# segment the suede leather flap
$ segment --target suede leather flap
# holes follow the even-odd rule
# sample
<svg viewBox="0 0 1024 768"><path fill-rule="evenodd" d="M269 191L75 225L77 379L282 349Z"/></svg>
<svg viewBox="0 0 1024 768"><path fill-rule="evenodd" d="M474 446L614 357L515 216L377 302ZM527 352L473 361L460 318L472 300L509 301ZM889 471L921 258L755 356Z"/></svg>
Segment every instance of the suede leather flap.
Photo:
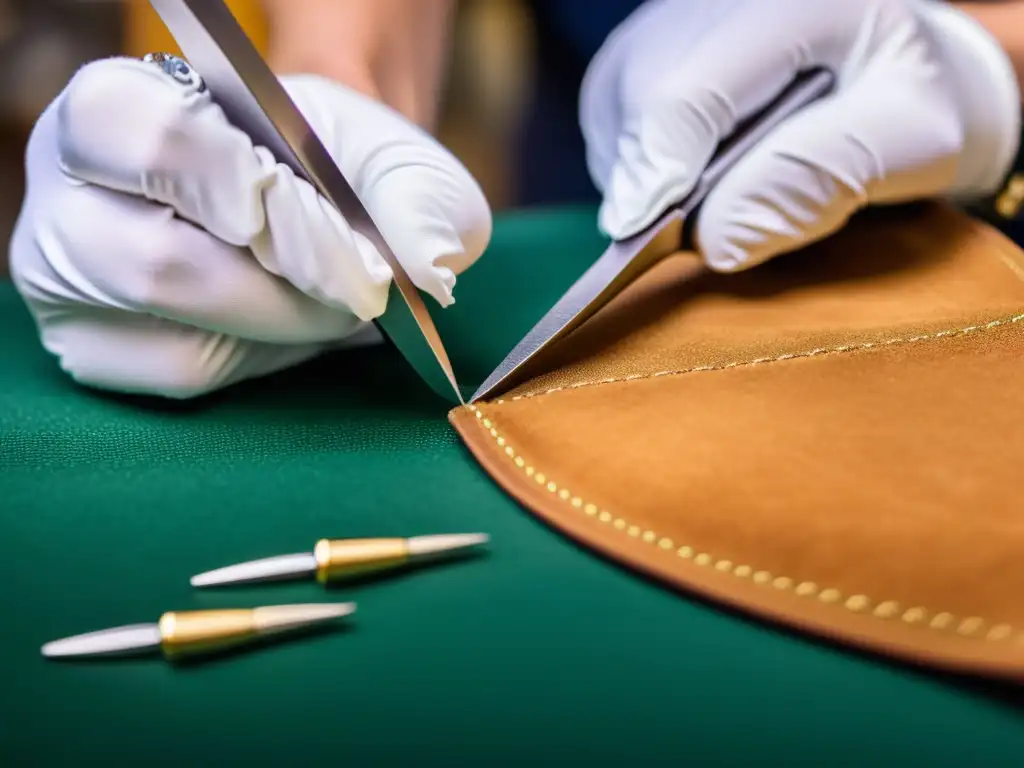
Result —
<svg viewBox="0 0 1024 768"><path fill-rule="evenodd" d="M1024 671L1024 446L1024 254L995 230L939 203L862 214L837 236L741 275L709 273L691 253L663 261L562 344L542 374L497 400L455 409L449 417L479 463L506 491L560 530L594 550L676 587L801 631L918 664L1019 679Z"/></svg>

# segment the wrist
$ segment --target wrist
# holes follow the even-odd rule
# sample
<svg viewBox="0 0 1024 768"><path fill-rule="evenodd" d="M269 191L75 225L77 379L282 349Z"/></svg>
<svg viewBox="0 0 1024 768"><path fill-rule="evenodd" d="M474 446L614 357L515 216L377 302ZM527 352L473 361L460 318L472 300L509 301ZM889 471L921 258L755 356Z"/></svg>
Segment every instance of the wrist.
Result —
<svg viewBox="0 0 1024 768"><path fill-rule="evenodd" d="M432 102L425 102L421 94L408 88L409 83L401 80L396 84L377 74L364 58L351 56L322 58L310 55L306 51L272 50L268 62L277 76L312 75L325 78L384 104L393 109L415 124L423 128L432 127L433 114Z"/></svg>
<svg viewBox="0 0 1024 768"><path fill-rule="evenodd" d="M383 101L380 87L367 60L359 56L337 56L323 57L312 55L306 50L272 46L267 61L278 76L296 75L300 74L322 76L378 101Z"/></svg>
<svg viewBox="0 0 1024 768"><path fill-rule="evenodd" d="M949 194L958 198L979 198L993 193L1004 181L1020 149L1022 126L1021 112L1022 94L1012 62L995 37L978 21L966 13L941 0L918 0L919 18L934 46L945 77L949 83L957 102L964 128L964 147L955 181Z"/></svg>

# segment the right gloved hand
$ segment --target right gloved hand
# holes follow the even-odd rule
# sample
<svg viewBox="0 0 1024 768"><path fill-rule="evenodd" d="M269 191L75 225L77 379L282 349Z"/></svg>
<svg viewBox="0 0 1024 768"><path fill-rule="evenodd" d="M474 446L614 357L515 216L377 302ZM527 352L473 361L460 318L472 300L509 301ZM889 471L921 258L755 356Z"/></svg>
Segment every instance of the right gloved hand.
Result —
<svg viewBox="0 0 1024 768"><path fill-rule="evenodd" d="M825 66L838 76L834 93L783 121L738 160L708 194L694 224L697 249L709 267L722 272L742 271L836 233L862 208L936 197L975 199L994 194L1013 163L1021 136L1021 96L1010 59L990 33L960 9L939 0L648 0L617 28L589 66L581 93L580 114L591 176L603 194L599 225L614 239L629 237L651 224L668 206L688 196L719 145L741 122L768 104L801 70Z"/></svg>
<svg viewBox="0 0 1024 768"><path fill-rule="evenodd" d="M313 188L230 125L207 91L180 83L153 64L117 57L83 67L36 123L27 149L27 192L10 247L12 278L35 319L43 345L77 382L101 389L186 398L298 364L329 348L373 342L381 338L370 322L385 310L392 275L385 261ZM389 108L327 79L292 75L281 80L356 191L415 284L445 306L451 303L455 277L482 255L491 235L491 214L484 195L467 170L437 142Z"/></svg>

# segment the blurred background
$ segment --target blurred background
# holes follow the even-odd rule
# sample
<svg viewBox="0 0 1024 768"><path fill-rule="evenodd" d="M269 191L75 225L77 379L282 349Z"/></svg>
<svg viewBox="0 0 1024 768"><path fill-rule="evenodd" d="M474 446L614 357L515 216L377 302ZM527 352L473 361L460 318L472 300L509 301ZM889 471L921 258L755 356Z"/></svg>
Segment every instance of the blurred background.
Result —
<svg viewBox="0 0 1024 768"><path fill-rule="evenodd" d="M23 193L25 142L38 115L61 90L79 66L92 59L121 54L140 56L149 51L173 49L163 25L152 11L147 0L0 0L0 219L0 274L6 272L7 244ZM495 211L533 202L523 190L522 168L516 165L516 146L534 89L537 20L525 0L461 0L456 26L455 43L439 134L442 141L458 155L481 183ZM266 35L259 0L228 0L228 4L258 46Z"/></svg>

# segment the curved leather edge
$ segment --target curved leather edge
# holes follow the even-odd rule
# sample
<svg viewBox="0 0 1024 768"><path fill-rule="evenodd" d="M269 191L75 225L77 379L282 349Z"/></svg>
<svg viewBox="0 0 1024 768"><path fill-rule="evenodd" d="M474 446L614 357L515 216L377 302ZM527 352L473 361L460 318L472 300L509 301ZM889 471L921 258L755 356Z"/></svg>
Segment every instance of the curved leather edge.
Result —
<svg viewBox="0 0 1024 768"><path fill-rule="evenodd" d="M502 451L481 421L488 415L500 419L487 409L495 404L459 407L449 412L449 420L470 452L491 478L528 510L587 549L681 593L693 595L738 611L741 615L821 639L918 666L957 673L1024 681L1024 645L1015 641L1004 645L1004 653L994 652L992 644L951 632L922 635L929 629L892 621L882 623L870 614L856 613L773 589L772 584L760 585L726 576L711 567L700 567L665 553L659 558L656 545L640 538L628 537L584 514L542 486L528 481L513 461Z"/></svg>

